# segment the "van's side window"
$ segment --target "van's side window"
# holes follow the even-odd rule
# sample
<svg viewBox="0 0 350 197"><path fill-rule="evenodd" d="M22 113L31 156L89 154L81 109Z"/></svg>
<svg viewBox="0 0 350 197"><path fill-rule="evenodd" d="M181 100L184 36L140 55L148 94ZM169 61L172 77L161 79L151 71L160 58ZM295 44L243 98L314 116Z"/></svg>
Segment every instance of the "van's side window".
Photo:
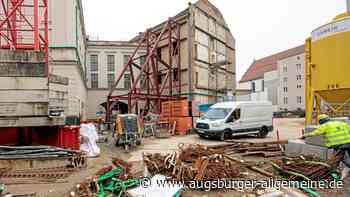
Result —
<svg viewBox="0 0 350 197"><path fill-rule="evenodd" d="M233 122L239 119L240 117L240 109L237 109L233 111L228 118L226 122L228 123Z"/></svg>

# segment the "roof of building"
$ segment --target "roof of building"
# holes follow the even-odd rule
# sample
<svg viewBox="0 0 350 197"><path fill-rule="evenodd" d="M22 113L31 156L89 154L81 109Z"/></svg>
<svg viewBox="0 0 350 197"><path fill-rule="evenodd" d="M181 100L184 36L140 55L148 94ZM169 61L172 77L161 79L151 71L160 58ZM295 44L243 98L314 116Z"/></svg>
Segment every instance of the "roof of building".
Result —
<svg viewBox="0 0 350 197"><path fill-rule="evenodd" d="M263 78L264 74L265 73L270 71L277 70L277 63L279 60L294 56L300 54L304 53L304 45L301 45L278 53L258 60L255 60L245 73L240 81L240 82L244 82L253 80L261 78Z"/></svg>
<svg viewBox="0 0 350 197"><path fill-rule="evenodd" d="M199 0L192 4L190 2L189 5L193 5L198 8L200 8L200 5L207 5L211 7L215 12L215 13L220 14L221 17L222 15L217 7L214 5L208 0ZM171 18L175 21L181 20L182 19L187 16L188 16L189 12L189 7L188 7L184 10L183 10ZM164 24L168 21L165 21L149 29L152 31L157 32L155 31L159 31L163 28ZM132 42L136 42L140 40L145 32L140 32L137 36L133 37L130 41ZM228 29L227 25L226 23L222 25Z"/></svg>
<svg viewBox="0 0 350 197"><path fill-rule="evenodd" d="M173 17L171 18L176 21L185 16L189 13L189 9L188 8L184 10L179 13ZM158 31L158 30L160 31L163 26L166 22L167 21L165 21L149 29L152 31ZM139 34L131 39L130 42L138 42L143 36L145 32L140 32Z"/></svg>

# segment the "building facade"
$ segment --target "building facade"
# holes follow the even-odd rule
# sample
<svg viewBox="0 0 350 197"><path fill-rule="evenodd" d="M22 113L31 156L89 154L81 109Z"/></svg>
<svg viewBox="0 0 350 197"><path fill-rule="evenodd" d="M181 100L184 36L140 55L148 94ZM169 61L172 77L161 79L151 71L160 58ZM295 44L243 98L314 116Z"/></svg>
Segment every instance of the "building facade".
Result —
<svg viewBox="0 0 350 197"><path fill-rule="evenodd" d="M137 43L124 41L94 41L88 40L87 45L88 45L87 56L87 84L88 88L87 111L87 119L95 119L105 113L105 105L110 88L117 78L137 46ZM120 85L116 89L117 94L127 94L132 84L130 76L130 70L122 76ZM139 62L140 64L144 63L144 52L136 55L136 57L140 57ZM133 70L137 75L138 71Z"/></svg>
<svg viewBox="0 0 350 197"><path fill-rule="evenodd" d="M305 66L304 68L305 62L305 57L304 53L302 53L297 55L282 59L278 61L279 86L278 91L278 102L280 110L284 110L293 111L300 109L304 110L305 108Z"/></svg>
<svg viewBox="0 0 350 197"><path fill-rule="evenodd" d="M193 4L190 4L188 8L178 14L173 18L180 24L181 50L181 96L183 96L201 103L215 103L225 96L233 96L235 89L236 74L235 71L236 66L235 59L235 40L225 21L224 17L218 9L207 0L200 0ZM165 54L169 50L166 44L159 49L159 54ZM162 23L151 29L154 31L161 31ZM131 40L137 41L141 38L140 34Z"/></svg>
<svg viewBox="0 0 350 197"><path fill-rule="evenodd" d="M49 59L50 71L51 73L69 78L68 97L68 110L65 115L68 116L75 116L85 120L86 116L87 87L86 82L86 49L87 51L86 36L84 18L81 0L63 0L57 1L49 1Z"/></svg>
<svg viewBox="0 0 350 197"><path fill-rule="evenodd" d="M303 105L304 101L304 94L300 94L303 90L304 56L304 45L302 45L261 59L254 61L237 85L241 89L247 89L251 90L250 96L250 100L255 101L270 101L274 107L274 111L278 111L286 109L291 111L299 108L304 109ZM293 97L297 98L297 103L286 101L284 104L283 99L287 100ZM290 77L289 83L282 83L283 79ZM298 79L292 80L292 75L298 76ZM293 82L299 84L293 86ZM282 70L287 68L286 73ZM289 94L287 89L291 89ZM283 64L285 66L279 66ZM296 86L296 89L293 87Z"/></svg>
<svg viewBox="0 0 350 197"><path fill-rule="evenodd" d="M104 109L100 107L105 101L110 86L135 48L136 43L140 38L140 34L129 41L116 42L112 41L88 41L85 30L83 11L81 0L50 1L49 8L50 69L51 73L64 76L69 78L68 95L69 99L67 116L77 116L83 119L95 119ZM235 90L235 40L219 10L207 0L200 0L173 17L180 25L181 49L181 96L203 103L213 103L225 96L232 96ZM122 79L122 87L117 87L116 91L120 93L126 93L131 82L130 75L126 74ZM169 50L167 46L162 46L158 51L161 56ZM162 24L152 27L152 31L161 31Z"/></svg>

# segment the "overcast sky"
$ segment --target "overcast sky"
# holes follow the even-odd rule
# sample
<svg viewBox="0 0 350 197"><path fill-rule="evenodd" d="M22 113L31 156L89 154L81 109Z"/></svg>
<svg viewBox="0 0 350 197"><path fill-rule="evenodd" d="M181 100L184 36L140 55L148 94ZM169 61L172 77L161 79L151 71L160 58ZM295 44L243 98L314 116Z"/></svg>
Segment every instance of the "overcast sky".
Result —
<svg viewBox="0 0 350 197"><path fill-rule="evenodd" d="M254 59L258 59L286 49L301 45L313 29L328 22L336 15L345 12L346 8L346 0L210 0L222 13L226 21L236 40L237 71L237 80L239 80L250 65ZM192 0L83 0L84 13L87 32L90 36L97 37L101 40L128 40L140 32L165 20L170 16L173 16L186 8L189 2L196 2Z"/></svg>

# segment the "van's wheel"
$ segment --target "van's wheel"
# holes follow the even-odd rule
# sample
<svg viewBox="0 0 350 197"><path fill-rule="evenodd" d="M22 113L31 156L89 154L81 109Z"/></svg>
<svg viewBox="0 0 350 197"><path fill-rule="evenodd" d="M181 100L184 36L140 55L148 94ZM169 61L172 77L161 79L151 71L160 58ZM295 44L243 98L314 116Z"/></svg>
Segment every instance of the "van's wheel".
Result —
<svg viewBox="0 0 350 197"><path fill-rule="evenodd" d="M259 139L260 138L264 138L268 135L268 131L267 127L263 126L260 130L258 134Z"/></svg>
<svg viewBox="0 0 350 197"><path fill-rule="evenodd" d="M124 144L124 146L125 152L129 152L129 147L130 149L129 144Z"/></svg>
<svg viewBox="0 0 350 197"><path fill-rule="evenodd" d="M205 139L205 136L200 134L199 133L199 137L203 139Z"/></svg>
<svg viewBox="0 0 350 197"><path fill-rule="evenodd" d="M221 133L220 137L220 141L225 141L226 140L229 133L229 130L225 130Z"/></svg>

